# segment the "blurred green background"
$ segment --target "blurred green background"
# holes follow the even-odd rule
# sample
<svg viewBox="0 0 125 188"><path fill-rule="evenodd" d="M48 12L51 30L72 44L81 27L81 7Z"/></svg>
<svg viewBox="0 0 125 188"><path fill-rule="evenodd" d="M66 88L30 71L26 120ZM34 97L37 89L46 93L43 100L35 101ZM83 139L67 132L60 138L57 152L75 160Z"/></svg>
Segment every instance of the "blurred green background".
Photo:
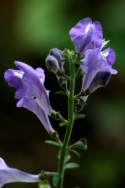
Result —
<svg viewBox="0 0 125 188"><path fill-rule="evenodd" d="M7 86L3 78L3 73L7 68L14 67L13 62L15 60L23 61L35 67L41 66L45 69L44 60L50 48L57 47L62 49L66 47L73 48L68 34L69 30L76 22L85 17L90 17L94 20L99 20L102 24L105 38L110 40L110 45L115 49L117 56L117 61L114 67L120 71L118 75L112 78L108 86L97 91L89 98L88 105L85 110L87 115L84 121L78 121L73 133L72 142L82 137L86 137L88 141L88 150L81 155L79 161L81 166L78 170L66 173L65 182L65 188L114 188L125 187L125 111L125 0L37 0L0 0L0 88L0 156L4 158L11 166L34 173L38 173L41 169L52 170L56 168L57 162L56 156L57 152L56 148L53 148L44 143L44 140L49 138L47 134L37 118L32 113L25 110L16 108L16 102L14 98L14 89ZM66 105L61 97L53 94L58 88L56 80L54 76L46 71L46 87L51 90L51 103L56 110L62 110L65 116ZM34 188L38 185L26 184L10 184L5 186L7 188ZM63 139L64 128L60 128L60 134ZM53 121L55 129L59 130L57 123Z"/></svg>

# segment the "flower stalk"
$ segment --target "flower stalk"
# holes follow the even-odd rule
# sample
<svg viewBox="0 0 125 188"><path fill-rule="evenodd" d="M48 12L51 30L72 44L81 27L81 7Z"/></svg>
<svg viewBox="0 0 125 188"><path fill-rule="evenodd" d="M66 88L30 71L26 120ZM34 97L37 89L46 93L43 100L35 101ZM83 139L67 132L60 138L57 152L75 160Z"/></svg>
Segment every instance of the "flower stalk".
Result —
<svg viewBox="0 0 125 188"><path fill-rule="evenodd" d="M65 160L67 155L69 142L70 142L72 132L74 123L74 100L75 84L75 64L73 60L72 61L72 57L69 63L69 72L70 76L69 87L68 106L68 119L69 125L67 127L64 140L63 144L60 151L59 165L58 167L59 179L58 183L57 188L62 188L63 186L64 174L64 170Z"/></svg>

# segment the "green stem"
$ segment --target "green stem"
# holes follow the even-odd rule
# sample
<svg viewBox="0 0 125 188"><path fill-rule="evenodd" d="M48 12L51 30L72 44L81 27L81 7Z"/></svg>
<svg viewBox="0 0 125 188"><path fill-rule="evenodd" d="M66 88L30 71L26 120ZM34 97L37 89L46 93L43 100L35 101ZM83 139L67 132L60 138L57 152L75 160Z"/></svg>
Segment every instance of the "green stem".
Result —
<svg viewBox="0 0 125 188"><path fill-rule="evenodd" d="M60 151L60 156L58 170L59 178L60 178L58 183L57 188L61 188L63 187L64 173L64 168L66 155L68 150L68 146L70 141L73 127L74 123L74 100L75 84L75 64L73 62L69 62L69 67L70 79L69 88L70 90L68 98L68 119L69 125L67 125L66 133L65 136L63 144Z"/></svg>

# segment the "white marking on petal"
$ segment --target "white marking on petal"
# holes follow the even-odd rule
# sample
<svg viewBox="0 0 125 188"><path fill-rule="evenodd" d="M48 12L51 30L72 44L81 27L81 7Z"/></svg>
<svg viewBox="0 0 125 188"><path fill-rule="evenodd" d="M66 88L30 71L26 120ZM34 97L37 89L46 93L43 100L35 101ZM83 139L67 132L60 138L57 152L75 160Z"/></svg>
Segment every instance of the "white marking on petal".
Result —
<svg viewBox="0 0 125 188"><path fill-rule="evenodd" d="M7 166L5 162L1 157L0 160L0 170L8 168L7 167Z"/></svg>
<svg viewBox="0 0 125 188"><path fill-rule="evenodd" d="M102 51L101 54L105 57L107 57L109 54L109 50L104 50L106 51Z"/></svg>
<svg viewBox="0 0 125 188"><path fill-rule="evenodd" d="M21 71L19 72L15 71L14 74L16 77L22 79L24 74L25 73Z"/></svg>
<svg viewBox="0 0 125 188"><path fill-rule="evenodd" d="M88 24L85 30L85 34L88 33L89 30L92 29L93 29L94 25L92 24Z"/></svg>

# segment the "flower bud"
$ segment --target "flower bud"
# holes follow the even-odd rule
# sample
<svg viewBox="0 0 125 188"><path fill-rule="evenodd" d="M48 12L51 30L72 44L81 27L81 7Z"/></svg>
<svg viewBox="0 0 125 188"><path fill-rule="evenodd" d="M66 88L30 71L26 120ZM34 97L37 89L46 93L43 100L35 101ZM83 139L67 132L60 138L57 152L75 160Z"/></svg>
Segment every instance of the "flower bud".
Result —
<svg viewBox="0 0 125 188"><path fill-rule="evenodd" d="M46 59L45 61L47 69L55 74L59 73L57 72L62 72L64 71L63 67L64 63L64 58L63 60L62 52L61 50L57 48L54 48L50 50L49 54Z"/></svg>

